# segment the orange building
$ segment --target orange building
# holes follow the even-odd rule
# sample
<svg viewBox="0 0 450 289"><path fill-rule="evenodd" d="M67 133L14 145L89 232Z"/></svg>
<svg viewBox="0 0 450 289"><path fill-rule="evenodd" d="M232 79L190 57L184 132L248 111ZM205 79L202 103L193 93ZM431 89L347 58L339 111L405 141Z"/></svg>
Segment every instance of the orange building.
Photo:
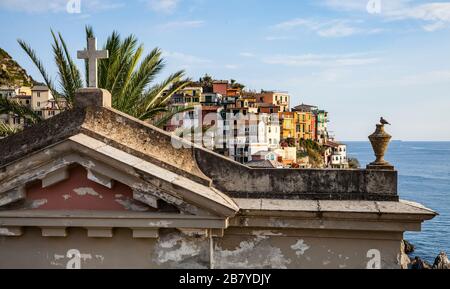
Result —
<svg viewBox="0 0 450 289"><path fill-rule="evenodd" d="M262 103L271 104L275 105L280 107L280 112L288 112L290 108L290 96L287 92L269 91L262 91L259 97L258 101Z"/></svg>
<svg viewBox="0 0 450 289"><path fill-rule="evenodd" d="M220 95L227 96L227 94L228 86L229 82L225 80L221 81L214 81L213 84L213 93L222 94Z"/></svg>

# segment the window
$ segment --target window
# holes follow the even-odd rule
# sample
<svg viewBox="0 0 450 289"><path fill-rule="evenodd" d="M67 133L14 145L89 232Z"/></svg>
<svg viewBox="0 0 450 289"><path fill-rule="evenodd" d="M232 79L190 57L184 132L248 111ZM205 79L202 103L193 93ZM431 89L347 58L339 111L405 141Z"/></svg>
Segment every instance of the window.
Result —
<svg viewBox="0 0 450 289"><path fill-rule="evenodd" d="M37 106L40 107L40 102L37 102Z"/></svg>

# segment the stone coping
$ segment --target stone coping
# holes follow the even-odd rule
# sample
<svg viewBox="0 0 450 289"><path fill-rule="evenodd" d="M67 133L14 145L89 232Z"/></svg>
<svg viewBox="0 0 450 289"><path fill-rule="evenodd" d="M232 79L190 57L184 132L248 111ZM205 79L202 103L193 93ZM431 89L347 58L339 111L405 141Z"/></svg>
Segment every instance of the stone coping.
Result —
<svg viewBox="0 0 450 289"><path fill-rule="evenodd" d="M418 203L402 200L398 202L380 201L355 201L315 200L295 200L273 199L253 199L235 198L233 199L242 211L268 211L291 212L332 213L372 213L382 215L382 214L403 215L414 215L429 216L429 220L438 214L430 209L425 207Z"/></svg>

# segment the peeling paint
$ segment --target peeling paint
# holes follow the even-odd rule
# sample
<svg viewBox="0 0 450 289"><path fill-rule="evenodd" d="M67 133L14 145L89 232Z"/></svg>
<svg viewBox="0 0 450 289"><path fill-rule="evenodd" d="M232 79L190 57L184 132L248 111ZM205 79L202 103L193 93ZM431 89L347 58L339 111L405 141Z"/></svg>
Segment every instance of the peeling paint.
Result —
<svg viewBox="0 0 450 289"><path fill-rule="evenodd" d="M169 221L159 221L155 222L149 222L148 225L152 227L166 228L170 226L173 222Z"/></svg>
<svg viewBox="0 0 450 289"><path fill-rule="evenodd" d="M113 185L112 184L113 180L105 176L102 177L101 175L96 173L91 170L88 170L87 178L92 181L106 187L111 189Z"/></svg>
<svg viewBox="0 0 450 289"><path fill-rule="evenodd" d="M207 251L207 246L208 242L202 242L197 239L182 236L178 233L171 233L159 239L154 251L156 258L155 262L158 264L166 264L177 268L196 269L206 269L208 266L206 253Z"/></svg>
<svg viewBox="0 0 450 289"><path fill-rule="evenodd" d="M86 164L85 163L86 168L90 169L95 167L95 163L89 160Z"/></svg>
<svg viewBox="0 0 450 289"><path fill-rule="evenodd" d="M15 235L13 231L12 233L8 228L0 228L0 236L13 236Z"/></svg>
<svg viewBox="0 0 450 289"><path fill-rule="evenodd" d="M54 254L54 258L56 262L57 261L61 259L63 259L67 256L63 255Z"/></svg>
<svg viewBox="0 0 450 289"><path fill-rule="evenodd" d="M293 250L295 250L295 252L298 257L302 255L309 249L310 249L310 246L306 245L308 244L305 244L303 239L299 240L298 240L296 244L292 245L291 248Z"/></svg>
<svg viewBox="0 0 450 289"><path fill-rule="evenodd" d="M87 262L85 261L92 259L92 255L90 254L81 254L80 257L81 255L81 260L83 260L83 262Z"/></svg>
<svg viewBox="0 0 450 289"><path fill-rule="evenodd" d="M281 228L285 228L290 227L289 223L287 223L287 222L277 218L270 218L269 222L269 226L274 227Z"/></svg>
<svg viewBox="0 0 450 289"><path fill-rule="evenodd" d="M52 262L51 260L50 265L55 266L65 266L63 264L53 261Z"/></svg>
<svg viewBox="0 0 450 289"><path fill-rule="evenodd" d="M103 263L105 258L104 257L103 255L95 255L95 258L101 262L102 263Z"/></svg>
<svg viewBox="0 0 450 289"><path fill-rule="evenodd" d="M46 204L49 201L46 199L37 199L39 200L34 200L31 204L30 206L32 209L36 209Z"/></svg>
<svg viewBox="0 0 450 289"><path fill-rule="evenodd" d="M226 250L220 247L216 247L214 253L215 268L222 269L246 269L250 268L257 269L286 269L291 262L292 261L284 256L280 248L271 245L269 237L265 236L258 236L253 239L242 241L236 249L232 250Z"/></svg>
<svg viewBox="0 0 450 289"><path fill-rule="evenodd" d="M65 200L67 200L71 198L71 195L70 194L66 194L62 196L64 199Z"/></svg>
<svg viewBox="0 0 450 289"><path fill-rule="evenodd" d="M93 189L88 187L82 187L73 190L76 194L80 196L84 196L89 195L99 197L101 199L104 197Z"/></svg>
<svg viewBox="0 0 450 289"><path fill-rule="evenodd" d="M259 236L282 236L284 235L280 232L275 232L272 230L255 230L251 233L254 235Z"/></svg>
<svg viewBox="0 0 450 289"><path fill-rule="evenodd" d="M128 198L124 199L116 199L115 201L121 205L127 210L131 211L144 212L149 210L149 207L139 204L136 202Z"/></svg>
<svg viewBox="0 0 450 289"><path fill-rule="evenodd" d="M184 234L185 235L191 237L199 238L200 237L205 237L208 235L206 230L204 229L185 229L179 228L178 230Z"/></svg>

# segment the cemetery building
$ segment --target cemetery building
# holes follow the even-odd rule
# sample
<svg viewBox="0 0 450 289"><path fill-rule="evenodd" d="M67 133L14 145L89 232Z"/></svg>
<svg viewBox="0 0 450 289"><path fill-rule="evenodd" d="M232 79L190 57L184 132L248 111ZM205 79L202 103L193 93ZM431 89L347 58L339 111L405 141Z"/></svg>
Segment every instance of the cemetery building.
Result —
<svg viewBox="0 0 450 289"><path fill-rule="evenodd" d="M399 200L397 192L397 171L391 170L310 170L251 168L194 145L113 109L109 92L93 88L78 90L73 108L0 141L0 268L327 268L399 268L405 265L406 259L401 249L404 231L420 231L422 222L433 218L437 213L416 203Z"/></svg>

